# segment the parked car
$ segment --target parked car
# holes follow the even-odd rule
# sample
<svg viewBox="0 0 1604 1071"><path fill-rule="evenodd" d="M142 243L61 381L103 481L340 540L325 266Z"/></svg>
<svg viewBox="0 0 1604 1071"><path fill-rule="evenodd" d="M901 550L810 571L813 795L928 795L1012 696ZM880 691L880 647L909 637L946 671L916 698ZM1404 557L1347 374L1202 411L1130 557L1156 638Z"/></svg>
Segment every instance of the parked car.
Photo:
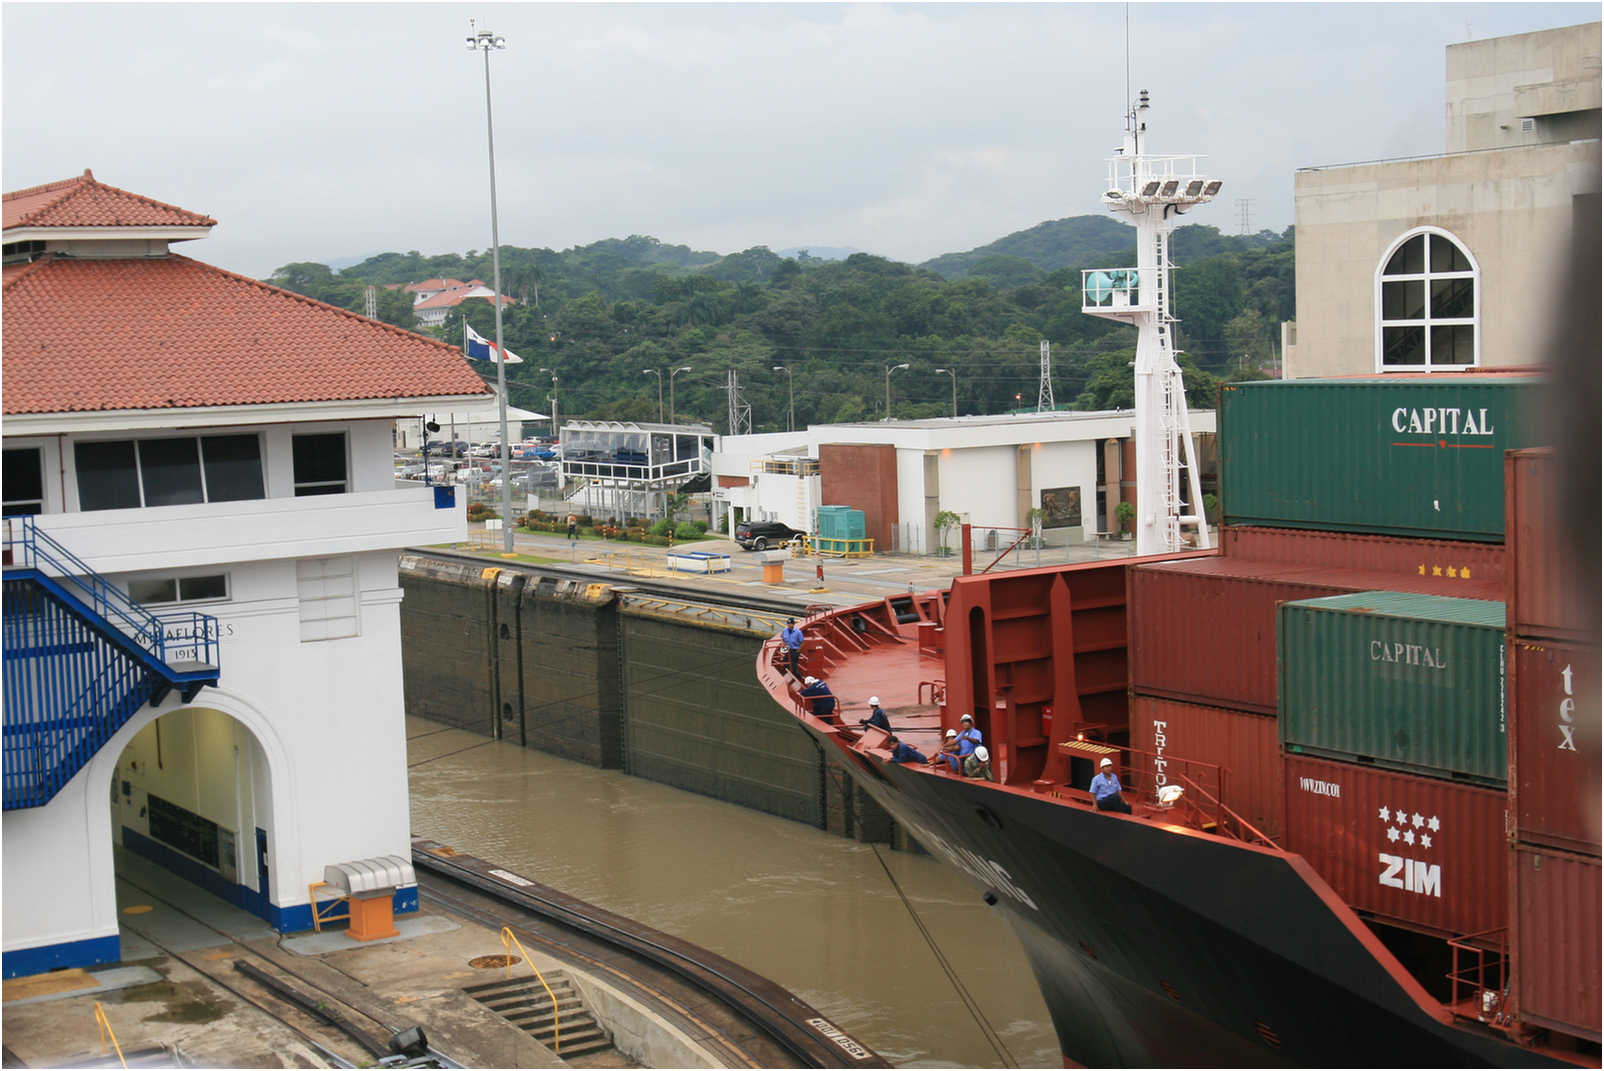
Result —
<svg viewBox="0 0 1604 1071"><path fill-rule="evenodd" d="M734 536L735 540L743 549L762 551L773 545L779 545L806 534L779 522L742 522L736 525Z"/></svg>

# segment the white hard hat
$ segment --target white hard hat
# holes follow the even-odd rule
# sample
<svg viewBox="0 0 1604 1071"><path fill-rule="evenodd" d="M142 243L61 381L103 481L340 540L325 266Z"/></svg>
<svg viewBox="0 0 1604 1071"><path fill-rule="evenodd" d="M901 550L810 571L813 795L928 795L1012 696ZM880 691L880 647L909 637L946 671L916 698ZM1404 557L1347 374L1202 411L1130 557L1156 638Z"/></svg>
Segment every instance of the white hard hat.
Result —
<svg viewBox="0 0 1604 1071"><path fill-rule="evenodd" d="M805 685L810 685L817 682L817 678L810 675L805 677L804 682Z"/></svg>
<svg viewBox="0 0 1604 1071"><path fill-rule="evenodd" d="M1100 763L1100 767L1111 767L1113 764L1111 759L1105 756Z"/></svg>
<svg viewBox="0 0 1604 1071"><path fill-rule="evenodd" d="M981 762L985 762L989 761L989 753L984 746L977 746L974 750L974 754L977 760Z"/></svg>
<svg viewBox="0 0 1604 1071"><path fill-rule="evenodd" d="M879 706L880 700L878 696L871 696L868 700L871 706Z"/></svg>
<svg viewBox="0 0 1604 1071"><path fill-rule="evenodd" d="M948 738L955 738L957 734L957 731L953 729L947 729L945 736Z"/></svg>
<svg viewBox="0 0 1604 1071"><path fill-rule="evenodd" d="M967 721L972 722L973 720L972 716L968 714L963 714L960 719L961 722Z"/></svg>

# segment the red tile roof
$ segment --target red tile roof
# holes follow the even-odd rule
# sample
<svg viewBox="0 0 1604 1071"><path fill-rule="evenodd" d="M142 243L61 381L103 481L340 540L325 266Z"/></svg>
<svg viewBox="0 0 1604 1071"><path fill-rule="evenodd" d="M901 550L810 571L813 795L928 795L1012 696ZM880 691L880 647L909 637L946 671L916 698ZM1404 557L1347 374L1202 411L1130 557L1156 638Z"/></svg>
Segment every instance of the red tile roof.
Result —
<svg viewBox="0 0 1604 1071"><path fill-rule="evenodd" d="M475 294L467 287L437 294L414 305L415 310L453 307L470 298L477 298L490 302L491 294ZM503 304L516 304L516 300L504 294L500 298Z"/></svg>
<svg viewBox="0 0 1604 1071"><path fill-rule="evenodd" d="M3 229L8 230L19 227L118 227L151 226L211 227L217 224L212 218L100 183L87 168L82 176L3 194Z"/></svg>
<svg viewBox="0 0 1604 1071"><path fill-rule="evenodd" d="M446 290L468 286L460 280L435 278L420 282L408 284L403 288L405 292L416 292L426 290Z"/></svg>
<svg viewBox="0 0 1604 1071"><path fill-rule="evenodd" d="M184 257L172 255L159 259L84 260L49 257L3 268L3 411L6 415L489 394L487 386L455 347Z"/></svg>

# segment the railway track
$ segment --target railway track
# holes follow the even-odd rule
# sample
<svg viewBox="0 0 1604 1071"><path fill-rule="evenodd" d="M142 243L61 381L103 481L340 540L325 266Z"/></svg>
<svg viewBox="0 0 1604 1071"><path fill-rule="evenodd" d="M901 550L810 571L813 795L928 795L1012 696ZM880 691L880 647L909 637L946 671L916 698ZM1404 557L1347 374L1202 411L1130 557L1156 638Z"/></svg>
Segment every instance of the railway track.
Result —
<svg viewBox="0 0 1604 1071"><path fill-rule="evenodd" d="M721 1049L727 1066L841 1068L885 1068L889 1063L830 1023L824 1016L779 985L706 950L615 915L433 841L414 841L413 860L426 899L488 926L510 926L520 939L624 985L699 1029L703 1041Z"/></svg>

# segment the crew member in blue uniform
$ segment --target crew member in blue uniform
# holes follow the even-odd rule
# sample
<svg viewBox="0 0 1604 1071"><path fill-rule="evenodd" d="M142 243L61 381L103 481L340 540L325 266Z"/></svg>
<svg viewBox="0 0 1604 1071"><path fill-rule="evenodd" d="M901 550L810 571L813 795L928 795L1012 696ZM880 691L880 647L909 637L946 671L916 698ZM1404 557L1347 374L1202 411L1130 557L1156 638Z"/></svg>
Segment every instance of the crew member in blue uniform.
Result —
<svg viewBox="0 0 1604 1071"><path fill-rule="evenodd" d="M958 747L957 755L959 760L966 758L979 746L983 743L981 732L975 727L972 715L964 714L960 720L960 728L957 735Z"/></svg>
<svg viewBox="0 0 1604 1071"><path fill-rule="evenodd" d="M1122 796L1120 782L1113 769L1113 761L1106 756L1099 764L1099 773L1091 780L1090 789L1099 810L1112 811L1128 814L1133 813L1130 805Z"/></svg>
<svg viewBox="0 0 1604 1071"><path fill-rule="evenodd" d="M868 718L860 721L860 726L873 726L889 732L891 728L887 716L881 707L879 697L873 695L869 700L871 712Z"/></svg>
<svg viewBox="0 0 1604 1071"><path fill-rule="evenodd" d="M826 683L811 675L804 678L804 687L800 694L804 697L812 700L812 713L817 717L824 719L833 719L837 701Z"/></svg>
<svg viewBox="0 0 1604 1071"><path fill-rule="evenodd" d="M908 745L901 742L892 736L887 739L887 743L891 748L891 761L895 763L926 763L926 758L920 752Z"/></svg>
<svg viewBox="0 0 1604 1071"><path fill-rule="evenodd" d="M785 627L780 634L780 638L786 649L789 671L793 677L798 677L800 650L803 640L802 631L796 626L794 618L788 618Z"/></svg>

